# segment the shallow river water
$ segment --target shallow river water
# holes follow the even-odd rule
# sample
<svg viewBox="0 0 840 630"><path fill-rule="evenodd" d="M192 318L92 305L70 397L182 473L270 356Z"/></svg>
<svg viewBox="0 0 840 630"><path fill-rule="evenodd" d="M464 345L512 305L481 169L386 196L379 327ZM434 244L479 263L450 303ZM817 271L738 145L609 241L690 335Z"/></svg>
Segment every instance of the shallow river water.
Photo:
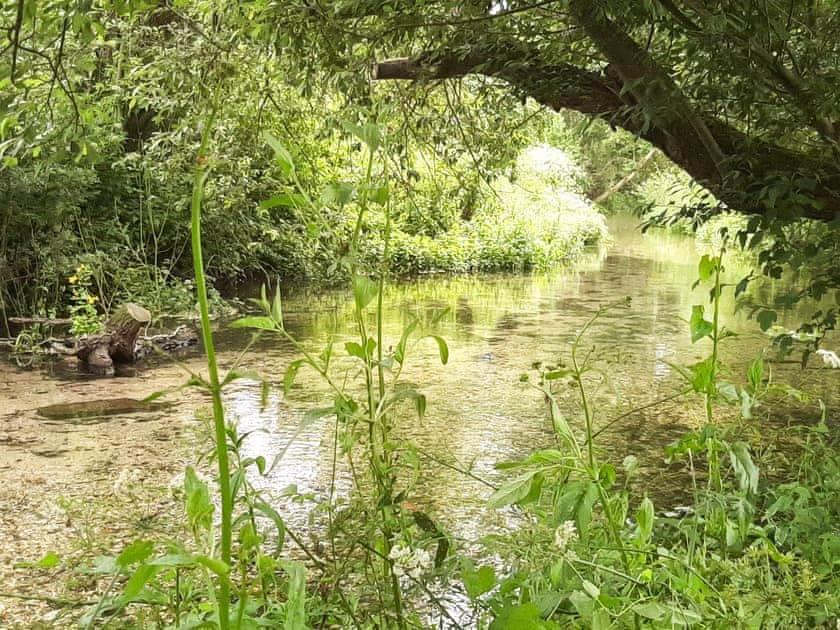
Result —
<svg viewBox="0 0 840 630"><path fill-rule="evenodd" d="M503 477L493 466L552 443L542 394L519 381L522 374L535 375L534 362L552 363L567 357L573 336L599 307L629 296L630 307L611 310L596 323L582 344L598 358L606 381L592 392L598 428L624 415L598 438L601 455L618 465L626 455L635 455L642 464L642 481L662 506L685 499L679 489L688 485L684 472L663 466L663 446L704 421L701 402L685 398L649 406L683 387L673 364L689 365L707 354L707 341L691 344L687 321L692 304L708 303L708 288L691 289L699 257L692 238L667 234L640 235L631 218L611 219L613 243L589 254L576 268L544 274L424 278L387 287L385 344L395 345L405 324L418 317L423 331L445 337L451 354L447 366L440 363L437 346L431 339L419 340L410 350L403 378L428 397L425 419L419 423L407 407L395 433L417 445L422 471L411 499L458 536L474 540L509 518L506 513L486 510L486 499ZM333 396L315 373L302 369L288 397L282 396L283 371L298 355L289 344L264 334L241 358L241 367L259 371L274 385L264 406L258 382L237 380L225 389L226 412L239 423L240 431L254 431L244 445L247 455L283 456L261 486L278 491L291 485L318 498L327 495L334 474L338 493L349 490L349 472L340 461L333 470L334 422L327 417L302 427L306 410L329 405ZM73 368L33 373L0 366L5 418L29 416L46 403L127 396L139 397L183 383L185 370L171 364L139 367L135 376L98 380L73 376ZM360 379L344 350L344 342L353 339L351 298L346 291L316 292L299 289L285 298L287 327L316 355L332 336L351 392ZM744 313L736 313L728 292L722 307L723 325L742 334L724 348L723 358L737 374L769 344ZM221 326L217 341L222 368L234 364L250 333ZM168 419L187 422L208 401L195 392L174 396ZM76 450L96 452L101 431L79 429L65 453L72 459ZM279 511L303 527L310 505L287 501ZM563 409L573 426L581 426L573 392L561 397ZM47 475L73 469L57 453L45 454ZM818 380L823 388L837 392L837 371L820 370ZM182 363L191 370L204 373L202 357L195 355ZM177 441L172 441L173 462L185 457ZM45 422L43 432L69 430ZM732 280L740 279L743 270L732 270ZM126 424L121 435L131 435L132 424ZM771 292L777 288L768 283L761 290ZM470 469L471 477L456 470Z"/></svg>

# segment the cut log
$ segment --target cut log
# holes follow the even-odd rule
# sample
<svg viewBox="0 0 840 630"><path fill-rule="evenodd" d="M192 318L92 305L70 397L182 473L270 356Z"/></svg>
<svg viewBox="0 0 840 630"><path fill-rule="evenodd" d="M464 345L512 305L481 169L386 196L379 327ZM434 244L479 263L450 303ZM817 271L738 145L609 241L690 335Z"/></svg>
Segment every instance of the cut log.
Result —
<svg viewBox="0 0 840 630"><path fill-rule="evenodd" d="M76 356L96 373L113 374L114 364L134 363L135 357L135 347L140 330L151 321L151 315L148 310L136 304L128 303L119 308L108 321L105 332L80 339Z"/></svg>

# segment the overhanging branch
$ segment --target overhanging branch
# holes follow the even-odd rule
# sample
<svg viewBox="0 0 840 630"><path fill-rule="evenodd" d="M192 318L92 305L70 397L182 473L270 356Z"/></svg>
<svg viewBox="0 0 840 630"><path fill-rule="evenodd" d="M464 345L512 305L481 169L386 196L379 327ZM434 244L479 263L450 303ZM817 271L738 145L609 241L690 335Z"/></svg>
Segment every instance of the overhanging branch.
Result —
<svg viewBox="0 0 840 630"><path fill-rule="evenodd" d="M371 75L376 80L428 81L458 78L474 74L500 79L516 87L538 102L554 110L569 109L606 119L612 126L620 127L650 142L695 179L702 183L731 208L745 213L792 218L795 214L780 210L778 203L767 207L756 195L771 179L786 176L788 180L797 171L819 177L822 189L809 193L813 203L798 204L797 215L822 221L832 221L840 218L840 174L835 164L764 141L748 137L741 131L712 116L697 114L705 128L727 158L723 165L717 163L697 136L692 125L685 123L686 133L676 133L671 129L650 124L622 91L622 81L610 73L598 73L568 64L547 62L518 42L498 43L491 47L477 47L471 50L445 51L412 58L394 58L374 64ZM726 171L722 182L718 174L721 165ZM800 196L796 190L791 190L793 198Z"/></svg>

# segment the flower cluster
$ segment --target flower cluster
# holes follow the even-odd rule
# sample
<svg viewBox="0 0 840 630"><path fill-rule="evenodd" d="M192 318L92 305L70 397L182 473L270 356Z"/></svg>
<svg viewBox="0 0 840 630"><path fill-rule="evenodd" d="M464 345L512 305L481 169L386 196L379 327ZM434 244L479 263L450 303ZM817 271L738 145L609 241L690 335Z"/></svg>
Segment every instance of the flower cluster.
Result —
<svg viewBox="0 0 840 630"><path fill-rule="evenodd" d="M431 562L431 555L426 551L422 549L412 549L405 545L399 543L393 546L388 557L393 563L394 574L398 576L407 575L414 579L419 579Z"/></svg>
<svg viewBox="0 0 840 630"><path fill-rule="evenodd" d="M835 352L828 350L822 349L816 350L816 354L821 356L825 364L834 369L840 369L840 357Z"/></svg>
<svg viewBox="0 0 840 630"><path fill-rule="evenodd" d="M565 521L565 522L555 530L555 545L560 551L564 551L569 543L575 540L577 540L578 536L574 520Z"/></svg>

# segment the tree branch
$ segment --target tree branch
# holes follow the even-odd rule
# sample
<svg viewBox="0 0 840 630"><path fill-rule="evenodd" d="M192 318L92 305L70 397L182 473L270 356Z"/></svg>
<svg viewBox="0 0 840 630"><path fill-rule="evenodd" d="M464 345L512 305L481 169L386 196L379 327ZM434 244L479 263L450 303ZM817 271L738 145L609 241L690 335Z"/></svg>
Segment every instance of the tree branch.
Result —
<svg viewBox="0 0 840 630"><path fill-rule="evenodd" d="M832 221L840 217L840 172L831 160L826 161L749 136L713 116L695 114L723 153L730 156L722 165L714 163L692 127L687 121L674 121L670 127L661 127L640 115L638 107L621 95L622 81L607 70L601 74L564 63L556 63L540 58L539 53L514 40L482 47L478 45L469 50L432 52L415 58L396 58L373 64L372 75L375 80L429 81L458 78L471 74L479 74L508 82L538 102L554 110L569 109L602 118L650 142L697 181L701 182L732 209L747 213L784 218L799 216L824 221ZM757 194L769 182L780 177L793 181L797 172L819 177L822 189L813 193L806 193L814 203L790 202L798 207L797 214L779 208L778 203L764 205ZM720 165L726 170L724 178L717 176ZM801 198L800 191L792 190L792 196Z"/></svg>

